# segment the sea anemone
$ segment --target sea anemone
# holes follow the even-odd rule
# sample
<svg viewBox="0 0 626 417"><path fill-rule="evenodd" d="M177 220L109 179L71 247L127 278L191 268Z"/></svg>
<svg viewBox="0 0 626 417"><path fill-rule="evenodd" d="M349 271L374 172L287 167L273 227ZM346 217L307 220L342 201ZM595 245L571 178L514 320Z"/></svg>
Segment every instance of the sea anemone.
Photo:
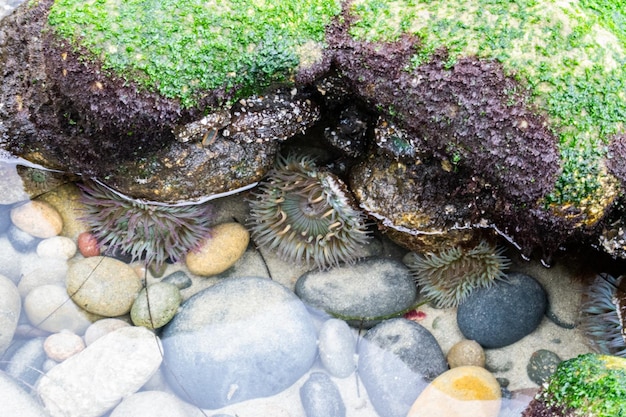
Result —
<svg viewBox="0 0 626 417"><path fill-rule="evenodd" d="M476 288L491 286L495 280L499 280L507 278L504 272L510 265L510 260L503 255L504 249L493 246L481 240L478 245L470 249L455 247L436 253L431 252L421 255L411 253L405 262L413 274L422 294L433 302L440 308L456 307L462 301Z"/></svg>
<svg viewBox="0 0 626 417"><path fill-rule="evenodd" d="M588 287L587 298L582 307L582 314L581 327L589 339L591 343L600 353L626 357L626 331L624 327L624 319L626 315L626 293L619 285L624 281L622 276L615 278L605 273L597 276L593 283Z"/></svg>
<svg viewBox="0 0 626 417"><path fill-rule="evenodd" d="M304 263L308 266L314 265L321 269L338 265L342 262L352 262L357 258L360 247L369 241L364 214L356 208L353 198L342 181L334 175L315 166L313 158L307 157L279 156L275 168L268 174L268 178L254 195L257 198L250 200L251 216L249 225L252 237L258 245L278 252L282 259L288 262Z"/></svg>
<svg viewBox="0 0 626 417"><path fill-rule="evenodd" d="M85 206L86 215L82 218L91 228L100 245L130 255L133 261L141 259L148 265L153 265L157 269L169 258L174 263L199 245L200 241L208 235L212 210L209 204L169 205L136 201L122 195L99 183L92 181L87 181L79 185L82 191L81 201Z"/></svg>

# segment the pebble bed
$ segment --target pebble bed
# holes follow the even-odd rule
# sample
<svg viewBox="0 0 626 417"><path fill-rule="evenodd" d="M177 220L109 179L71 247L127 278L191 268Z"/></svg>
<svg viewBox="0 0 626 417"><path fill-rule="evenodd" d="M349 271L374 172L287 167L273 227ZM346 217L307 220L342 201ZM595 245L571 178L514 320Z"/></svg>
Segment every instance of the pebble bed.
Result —
<svg viewBox="0 0 626 417"><path fill-rule="evenodd" d="M380 236L364 249L364 259L352 265L316 272L282 261L265 248L256 248L243 225L249 213L244 193L215 201L216 220L211 235L193 255L154 274L140 265L100 254L86 237L75 185L65 184L30 201L12 164L1 165L0 192L11 199L0 201L0 399L0 415L97 417L150 416L406 417L467 415L467 400L479 400L472 416L517 417L559 361L590 351L579 331L563 323L576 323L583 283L575 276L576 265L557 265L549 270L531 262L513 261L511 279L475 293L458 308L436 309L422 302L402 258L407 252ZM460 381L472 381L473 390L459 388Z"/></svg>

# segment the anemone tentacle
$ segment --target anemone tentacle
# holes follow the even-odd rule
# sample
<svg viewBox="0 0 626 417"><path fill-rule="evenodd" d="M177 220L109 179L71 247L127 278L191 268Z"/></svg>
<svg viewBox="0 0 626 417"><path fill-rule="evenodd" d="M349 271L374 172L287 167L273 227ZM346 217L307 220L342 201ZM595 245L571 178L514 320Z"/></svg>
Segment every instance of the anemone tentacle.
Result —
<svg viewBox="0 0 626 417"><path fill-rule="evenodd" d="M268 178L259 188L250 202L251 219L248 225L251 231L252 237L258 245L276 251L284 260L304 263L309 266L313 264L321 269L356 260L359 248L369 241L364 214L356 208L353 198L342 181L331 173L319 169L310 157L279 156L275 168L269 173Z"/></svg>

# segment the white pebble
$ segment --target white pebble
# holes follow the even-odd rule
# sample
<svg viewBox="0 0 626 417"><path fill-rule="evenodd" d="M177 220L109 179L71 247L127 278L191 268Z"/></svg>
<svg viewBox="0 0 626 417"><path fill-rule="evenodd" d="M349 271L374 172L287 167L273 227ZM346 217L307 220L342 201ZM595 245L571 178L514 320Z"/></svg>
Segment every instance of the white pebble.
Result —
<svg viewBox="0 0 626 417"><path fill-rule="evenodd" d="M65 288L57 285L44 285L36 288L29 292L24 301L24 310L30 322L39 329L55 333L65 329L70 330L78 334L82 334L91 323L90 319L94 317L78 307L68 296Z"/></svg>
<svg viewBox="0 0 626 417"><path fill-rule="evenodd" d="M81 337L69 331L62 331L48 336L44 342L44 350L48 358L57 362L62 362L72 356L82 351L85 347L85 343Z"/></svg>
<svg viewBox="0 0 626 417"><path fill-rule="evenodd" d="M320 330L319 337L319 353L321 361L324 367L331 375L339 378L343 378L347 377L353 373L356 367L355 358L355 352L356 344L352 331L345 321L333 318L325 321Z"/></svg>
<svg viewBox="0 0 626 417"><path fill-rule="evenodd" d="M37 247L37 255L43 258L55 258L67 260L73 257L76 253L77 247L73 240L64 236L56 236L42 240Z"/></svg>

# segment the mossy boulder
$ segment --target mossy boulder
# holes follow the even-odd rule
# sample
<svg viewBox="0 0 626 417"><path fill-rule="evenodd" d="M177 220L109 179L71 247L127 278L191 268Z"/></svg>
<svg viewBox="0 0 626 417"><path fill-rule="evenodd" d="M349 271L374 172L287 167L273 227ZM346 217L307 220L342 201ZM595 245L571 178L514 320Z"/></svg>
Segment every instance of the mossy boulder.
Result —
<svg viewBox="0 0 626 417"><path fill-rule="evenodd" d="M353 106L361 111L366 141L359 149L371 149L357 164L356 172L367 172L371 166L381 173L379 179L403 185L397 191L425 201L423 214L405 206L395 213L386 213L384 193L366 196L378 202L370 212L379 218L426 219L431 230L490 227L509 237L528 253L538 246L550 253L565 242L598 237L599 226L626 185L626 27L626 5L623 1L475 0L418 1L412 0L343 0L194 2L187 0L153 2L125 1L30 0L0 25L0 65L4 70L0 93L0 132L3 147L30 160L97 177L131 196L162 201L197 199L250 185L262 178L271 166L280 142ZM420 223L392 223L390 229L419 234ZM335 137L337 149L354 149L349 134ZM427 185L408 190L419 178L428 179ZM407 169L386 170L398 162ZM364 191L369 184L352 184Z"/></svg>
<svg viewBox="0 0 626 417"><path fill-rule="evenodd" d="M594 417L614 417L626 415L626 359L614 356L591 354L586 354L560 363L556 371L536 396L524 412L523 417L568 416Z"/></svg>
<svg viewBox="0 0 626 417"><path fill-rule="evenodd" d="M32 0L26 2L2 21L0 59L4 74L0 93L0 131L7 150L47 166L98 177L122 191L137 197L161 201L197 199L250 185L259 180L272 165L278 142L304 130L319 118L319 110L304 87L301 91L296 78L313 76L321 65L326 24L341 10L339 2L315 0L271 2L119 1Z"/></svg>
<svg viewBox="0 0 626 417"><path fill-rule="evenodd" d="M482 0L433 2L406 0L354 0L344 14L346 22L330 34L338 50L336 59L343 76L351 80L355 92L397 129L377 141L390 159L418 165L433 159L445 170L461 177L460 186L438 190L453 201L460 195L474 194L475 210L471 217L474 225L489 224L526 249L538 246L551 253L565 240L597 233L598 222L607 214L622 191L624 151L617 144L624 142L624 121L626 117L626 3L584 0L564 3L545 1L486 1ZM384 211L373 213L387 219L393 217ZM395 142L396 153L389 152L389 142ZM414 235L424 231L408 225ZM392 181L398 174L387 172Z"/></svg>

